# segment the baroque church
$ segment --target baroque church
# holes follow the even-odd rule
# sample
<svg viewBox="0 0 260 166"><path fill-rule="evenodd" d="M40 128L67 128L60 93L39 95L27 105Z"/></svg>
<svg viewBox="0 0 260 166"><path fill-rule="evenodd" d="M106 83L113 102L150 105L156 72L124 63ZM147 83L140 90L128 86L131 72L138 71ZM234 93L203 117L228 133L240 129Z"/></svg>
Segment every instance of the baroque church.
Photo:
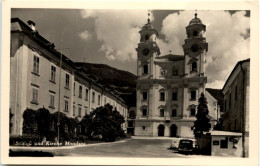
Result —
<svg viewBox="0 0 260 166"><path fill-rule="evenodd" d="M195 17L191 20L186 28L187 37L184 41L183 47L184 55L178 55L172 54L164 55L160 55L160 49L156 42L159 35L156 29L153 28L149 18L147 23L142 28L139 32L140 34L140 41L136 49L138 58L137 59L137 71L136 100L136 117L134 121L135 128L134 131L134 135L141 136L151 136L180 137L193 137L193 127L197 110L198 100L201 93L204 93L208 101L209 115L212 128L215 124L219 115L218 113L219 109L217 101L209 92L205 91L205 85L207 81L207 78L205 74L205 59L208 49L208 44L205 37L206 27L197 16L195 12Z"/></svg>

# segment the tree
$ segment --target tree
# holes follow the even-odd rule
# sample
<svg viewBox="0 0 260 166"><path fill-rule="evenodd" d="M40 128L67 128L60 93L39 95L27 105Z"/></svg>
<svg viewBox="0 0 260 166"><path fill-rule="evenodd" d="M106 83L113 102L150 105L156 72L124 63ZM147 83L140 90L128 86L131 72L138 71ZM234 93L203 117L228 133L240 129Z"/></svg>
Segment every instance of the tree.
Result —
<svg viewBox="0 0 260 166"><path fill-rule="evenodd" d="M9 135L11 133L13 125L12 122L12 118L14 115L15 114L11 113L11 109L9 109Z"/></svg>
<svg viewBox="0 0 260 166"><path fill-rule="evenodd" d="M38 109L36 113L36 117L38 129L39 135L42 137L46 137L47 135L50 131L50 122L51 116L49 110L45 108L42 108Z"/></svg>
<svg viewBox="0 0 260 166"><path fill-rule="evenodd" d="M37 130L36 112L37 111L27 108L23 113L23 126L22 131L23 129L23 134L27 134L31 135L36 134Z"/></svg>
<svg viewBox="0 0 260 166"><path fill-rule="evenodd" d="M87 132L92 120L91 117L91 116L86 114L79 123L80 127L81 125L81 130L80 134L85 135L87 135Z"/></svg>
<svg viewBox="0 0 260 166"><path fill-rule="evenodd" d="M124 123L124 119L116 109L114 111L112 110L113 108L111 105L107 104L104 106L102 106L95 109L94 111L90 113L90 117L91 121L88 128L87 134L89 138L94 139L92 138L97 138L99 135L105 141L110 141L108 142L115 141L115 139L121 136L123 131L121 128L121 124Z"/></svg>
<svg viewBox="0 0 260 166"><path fill-rule="evenodd" d="M197 108L196 121L194 123L194 135L195 137L199 137L204 134L203 133L203 132L207 132L209 131L211 127L210 120L208 117L208 112L209 114L207 103L206 96L205 98L204 93L201 93L201 95L198 102L199 104Z"/></svg>

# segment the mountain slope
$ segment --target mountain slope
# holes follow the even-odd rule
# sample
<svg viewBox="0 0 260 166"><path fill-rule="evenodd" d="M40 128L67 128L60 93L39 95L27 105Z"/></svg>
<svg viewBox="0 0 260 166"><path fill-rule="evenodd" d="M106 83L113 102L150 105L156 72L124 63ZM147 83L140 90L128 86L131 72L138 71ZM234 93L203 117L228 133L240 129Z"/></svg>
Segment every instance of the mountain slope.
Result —
<svg viewBox="0 0 260 166"><path fill-rule="evenodd" d="M107 65L103 64L96 64L79 62L75 64L78 66L80 66L86 69L88 74L92 75L93 76L98 79L98 83L99 82L114 90L118 91L120 95L120 93L134 93L135 91L136 85L136 81L137 77L133 74L129 72L117 69Z"/></svg>

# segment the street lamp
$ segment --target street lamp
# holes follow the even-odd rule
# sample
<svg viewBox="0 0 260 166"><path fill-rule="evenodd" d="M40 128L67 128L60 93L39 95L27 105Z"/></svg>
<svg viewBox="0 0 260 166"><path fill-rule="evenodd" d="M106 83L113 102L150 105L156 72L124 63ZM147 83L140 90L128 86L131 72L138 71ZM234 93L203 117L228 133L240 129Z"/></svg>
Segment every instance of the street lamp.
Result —
<svg viewBox="0 0 260 166"><path fill-rule="evenodd" d="M61 49L57 49L55 50L60 50L60 61L59 66L60 64L59 69L60 67L59 80L59 93L58 98L59 96L58 101L58 118L57 127L58 133L57 138L58 146L59 148L59 143L60 137L59 139L60 135L60 129L59 131L60 127L60 102L61 88L61 75L62 61L62 49L68 49L70 48L61 48Z"/></svg>

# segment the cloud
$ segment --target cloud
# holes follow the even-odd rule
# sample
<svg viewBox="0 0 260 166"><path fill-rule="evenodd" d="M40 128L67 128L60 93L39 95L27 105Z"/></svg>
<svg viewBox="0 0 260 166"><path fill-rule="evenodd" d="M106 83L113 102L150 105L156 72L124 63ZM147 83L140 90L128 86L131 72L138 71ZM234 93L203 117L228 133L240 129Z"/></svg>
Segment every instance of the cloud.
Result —
<svg viewBox="0 0 260 166"><path fill-rule="evenodd" d="M222 81L216 80L210 83L207 83L206 86L206 88L213 88L218 89L222 89L225 82L226 81Z"/></svg>
<svg viewBox="0 0 260 166"><path fill-rule="evenodd" d="M139 32L141 28L147 21L147 10L81 10L81 16L86 19L91 18L95 18L95 30L97 37L97 39L103 43L99 50L104 52L106 57L110 60L117 60L123 62L128 61L132 61L137 59L136 52L137 45L140 39ZM151 14L151 20L154 18Z"/></svg>
<svg viewBox="0 0 260 166"><path fill-rule="evenodd" d="M205 73L208 78L208 82L207 87L218 88L222 88L228 76L238 61L245 59L249 57L249 50L250 38L246 38L243 36L248 36L248 30L250 27L250 18L245 17L246 11L238 11L232 15L226 11L199 11L198 16L207 27L206 32L206 40L209 45L208 51L206 57ZM186 37L186 33L185 28L189 23L189 22L194 16L194 11L181 11L181 12L168 15L163 21L161 33L165 35L165 40L159 40L158 44L161 49L162 55L168 53L172 49L172 53L181 54L183 55L182 45Z"/></svg>
<svg viewBox="0 0 260 166"><path fill-rule="evenodd" d="M246 12L244 11L238 11L231 15L228 11L198 11L198 16L206 26L206 40L209 45L208 51L206 57L205 72L208 82L206 87L221 88L237 62L249 57L250 37L248 31L250 28L250 18L245 16ZM138 33L143 25L147 22L147 10L82 10L81 13L82 18L87 19L91 18L95 20L95 31L97 38L102 44L99 51L104 52L107 59L113 61L118 61L122 62L133 61L137 60L136 52L136 48L140 38L139 33ZM164 18L162 22L161 34L166 38L157 38L157 43L161 51L161 55L168 54L170 49L173 54L178 54L183 55L183 50L182 45L187 36L186 35L186 27L191 19L194 18L194 11L181 11L178 13L173 13ZM153 20L153 15L151 15L151 20Z"/></svg>
<svg viewBox="0 0 260 166"><path fill-rule="evenodd" d="M79 36L82 40L87 40L87 41L91 39L92 37L92 36L86 29L85 31L80 33Z"/></svg>

